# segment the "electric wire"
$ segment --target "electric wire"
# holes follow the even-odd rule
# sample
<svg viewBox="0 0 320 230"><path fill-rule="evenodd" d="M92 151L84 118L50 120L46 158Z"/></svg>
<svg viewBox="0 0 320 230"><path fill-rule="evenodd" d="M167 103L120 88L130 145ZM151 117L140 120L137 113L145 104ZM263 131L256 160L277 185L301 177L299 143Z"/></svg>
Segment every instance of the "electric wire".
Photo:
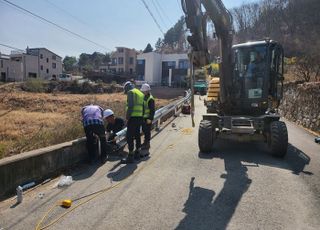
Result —
<svg viewBox="0 0 320 230"><path fill-rule="evenodd" d="M156 10L157 14L158 14L160 19L165 27L168 28L168 27L161 14L159 8L158 10L158 6L155 4L154 0L152 0L152 3L154 7Z"/></svg>
<svg viewBox="0 0 320 230"><path fill-rule="evenodd" d="M162 34L164 35L164 33L160 25L155 17L149 7L145 1L146 0L141 0L144 5L144 6L147 10L155 23Z"/></svg>
<svg viewBox="0 0 320 230"><path fill-rule="evenodd" d="M166 13L166 12L162 7L160 3L159 4L158 0L155 0L156 3L166 18L171 25L174 25L173 21L170 19Z"/></svg>
<svg viewBox="0 0 320 230"><path fill-rule="evenodd" d="M25 51L23 50L9 45L3 44L0 43L0 46L6 47L11 49L21 51Z"/></svg>
<svg viewBox="0 0 320 230"><path fill-rule="evenodd" d="M81 35L66 28L57 24L57 23L51 21L30 11L18 5L7 0L1 0L3 1L9 5L10 5L31 15L43 21L60 29L77 37L93 44L97 46L106 50L110 50L110 49L100 44Z"/></svg>

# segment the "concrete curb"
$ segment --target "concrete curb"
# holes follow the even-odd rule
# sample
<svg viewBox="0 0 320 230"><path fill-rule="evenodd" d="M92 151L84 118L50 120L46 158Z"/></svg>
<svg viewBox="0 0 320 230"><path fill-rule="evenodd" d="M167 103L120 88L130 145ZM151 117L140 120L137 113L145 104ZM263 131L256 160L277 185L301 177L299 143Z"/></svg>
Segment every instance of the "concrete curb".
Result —
<svg viewBox="0 0 320 230"><path fill-rule="evenodd" d="M17 186L33 181L38 182L51 176L55 175L65 169L82 161L84 161L87 155L86 145L86 138L82 138L48 147L35 150L6 158L0 160L0 200L4 199L7 195L14 193Z"/></svg>

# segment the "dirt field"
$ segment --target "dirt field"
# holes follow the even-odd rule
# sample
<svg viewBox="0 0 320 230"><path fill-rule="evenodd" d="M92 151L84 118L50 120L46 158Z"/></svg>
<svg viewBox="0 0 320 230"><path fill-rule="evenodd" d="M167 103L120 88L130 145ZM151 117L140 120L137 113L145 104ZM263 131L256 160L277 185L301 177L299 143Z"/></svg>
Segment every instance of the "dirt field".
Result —
<svg viewBox="0 0 320 230"><path fill-rule="evenodd" d="M60 94L30 93L21 91L15 84L1 85L0 87L0 158L54 144L60 143L84 136L83 129L80 120L80 109L87 104L98 104L104 108L111 108L118 115L123 117L125 113L125 95L121 93L107 94L92 94L88 95L70 94L58 93ZM156 104L157 108L167 104L178 96L183 94L183 90L157 88L155 90Z"/></svg>

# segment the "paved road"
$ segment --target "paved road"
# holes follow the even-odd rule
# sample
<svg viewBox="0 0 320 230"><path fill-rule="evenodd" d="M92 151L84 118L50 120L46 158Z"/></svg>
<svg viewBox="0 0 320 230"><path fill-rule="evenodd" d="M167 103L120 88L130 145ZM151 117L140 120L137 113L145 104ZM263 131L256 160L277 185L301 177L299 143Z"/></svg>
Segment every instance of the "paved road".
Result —
<svg viewBox="0 0 320 230"><path fill-rule="evenodd" d="M190 117L181 116L173 121L176 126L169 125L152 139L151 159L127 166L119 165L117 160L111 161L100 167L83 167L72 172L76 183L65 189L52 188L56 180L27 194L23 203L10 209L11 200L0 203L0 229L33 229L37 222L54 202L62 199L78 197L118 183L120 185L72 211L49 229L320 229L320 145L314 144L314 137L292 123L287 122L290 143L287 156L283 159L272 158L261 144L220 141L216 143L213 154L200 154L197 145L197 128L191 129ZM50 217L49 222L67 210L57 207ZM196 100L197 114L205 112L201 101ZM45 195L42 199L38 196L42 191ZM200 114L196 119L198 125L201 118ZM72 207L84 200L75 201Z"/></svg>

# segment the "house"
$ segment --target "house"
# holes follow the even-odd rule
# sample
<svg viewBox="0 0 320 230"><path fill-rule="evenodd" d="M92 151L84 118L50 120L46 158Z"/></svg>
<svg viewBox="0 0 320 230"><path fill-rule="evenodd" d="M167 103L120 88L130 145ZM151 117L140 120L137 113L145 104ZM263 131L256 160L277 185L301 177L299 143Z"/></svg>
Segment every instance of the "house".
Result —
<svg viewBox="0 0 320 230"><path fill-rule="evenodd" d="M0 81L5 82L6 82L9 75L9 71L10 57L11 56L7 55L0 53Z"/></svg>
<svg viewBox="0 0 320 230"><path fill-rule="evenodd" d="M20 51L12 51L10 55L6 55L5 59L1 58L7 66L6 73L1 67L1 79L5 77L5 81L24 81L30 78L35 78L45 80L57 79L58 75L62 73L62 58L56 54L49 50L45 48L35 48L31 49L27 48L26 52Z"/></svg>
<svg viewBox="0 0 320 230"><path fill-rule="evenodd" d="M58 75L62 73L62 58L56 54L49 50L45 48L27 48L27 55L30 55L37 56L38 60L38 69L39 67L38 74L38 78L48 80L53 79L57 79Z"/></svg>
<svg viewBox="0 0 320 230"><path fill-rule="evenodd" d="M145 81L152 85L177 86L183 86L186 82L186 78L188 74L189 64L188 56L186 53L180 54L163 54L155 52L150 52L148 53L142 53L137 56L137 60L136 73L139 81Z"/></svg>
<svg viewBox="0 0 320 230"><path fill-rule="evenodd" d="M116 47L116 51L111 54L111 61L108 66L100 66L99 69L100 72L104 72L111 71L117 73L127 73L132 74L135 72L136 66L137 51L134 49L132 49L124 47Z"/></svg>

